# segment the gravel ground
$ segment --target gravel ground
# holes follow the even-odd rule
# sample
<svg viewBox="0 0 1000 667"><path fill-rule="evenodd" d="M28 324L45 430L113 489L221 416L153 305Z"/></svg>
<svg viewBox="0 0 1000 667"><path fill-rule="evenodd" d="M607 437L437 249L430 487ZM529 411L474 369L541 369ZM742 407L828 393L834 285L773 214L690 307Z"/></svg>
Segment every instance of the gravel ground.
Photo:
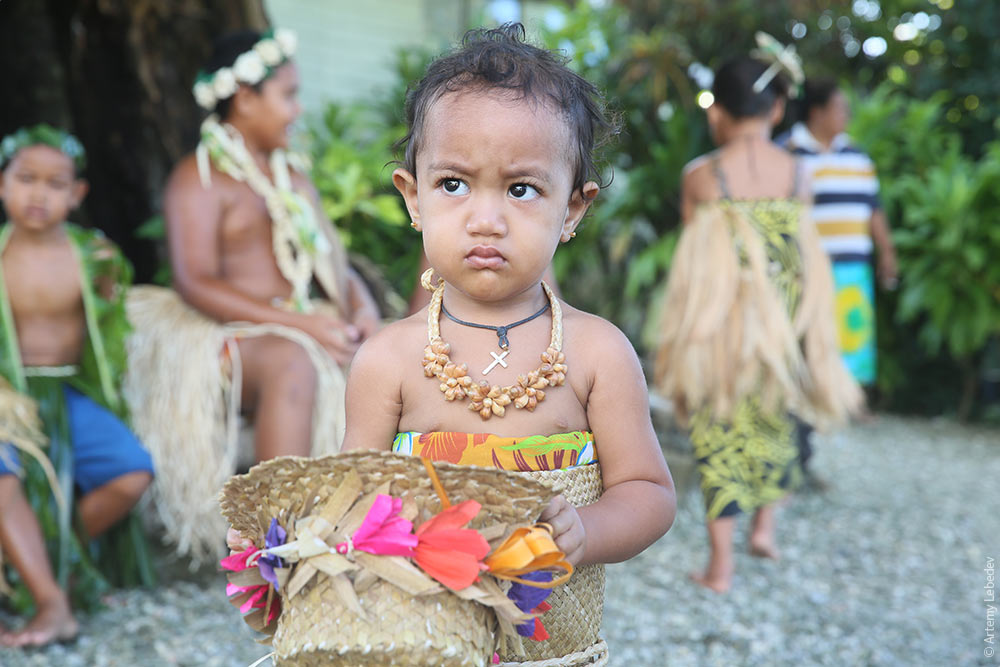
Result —
<svg viewBox="0 0 1000 667"><path fill-rule="evenodd" d="M686 573L704 564L707 548L698 491L684 494L674 529L639 558L609 568L605 630L614 665L998 665L998 657L986 658L987 605L984 601L987 557L1000 558L1000 515L995 507L1000 487L1000 431L963 427L952 423L884 417L818 441L815 469L833 485L825 494L795 496L780 513L779 534L784 558L777 564L739 555L733 590L722 597L688 583ZM155 592L129 591L110 596L106 610L82 620L83 633L75 645L30 652L0 651L0 663L6 667L49 665L98 667L120 665L246 666L269 650L257 644L224 599L222 576L212 571L188 574ZM738 548L745 544L745 520L737 534ZM176 564L165 564L170 572L182 572Z"/></svg>

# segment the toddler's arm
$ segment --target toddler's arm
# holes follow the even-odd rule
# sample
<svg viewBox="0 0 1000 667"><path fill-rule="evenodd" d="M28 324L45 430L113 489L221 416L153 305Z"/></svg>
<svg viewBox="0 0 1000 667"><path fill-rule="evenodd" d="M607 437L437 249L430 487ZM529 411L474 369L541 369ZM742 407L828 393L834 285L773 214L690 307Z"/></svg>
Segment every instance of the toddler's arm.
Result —
<svg viewBox="0 0 1000 667"><path fill-rule="evenodd" d="M605 490L598 503L577 509L586 535L580 564L619 562L635 556L664 534L672 525L676 509L676 498L672 480L650 420L646 383L637 357L630 343L620 331L605 321L594 318L587 325L586 335L601 344L586 347L581 353L594 356L587 363L595 372L587 404L587 415L598 453Z"/></svg>
<svg viewBox="0 0 1000 667"><path fill-rule="evenodd" d="M398 360L400 346L394 343L398 328L390 326L376 334L362 345L352 363L347 383L346 396L346 432L342 451L362 449L389 450L396 435L402 407L400 388L400 369L402 363L414 363L413 360Z"/></svg>

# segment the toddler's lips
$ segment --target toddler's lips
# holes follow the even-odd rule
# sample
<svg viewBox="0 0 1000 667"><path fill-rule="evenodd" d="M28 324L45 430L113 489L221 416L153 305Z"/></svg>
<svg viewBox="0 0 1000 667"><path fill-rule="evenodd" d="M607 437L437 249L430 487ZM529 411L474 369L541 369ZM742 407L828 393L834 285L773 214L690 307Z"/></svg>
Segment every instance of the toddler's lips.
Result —
<svg viewBox="0 0 1000 667"><path fill-rule="evenodd" d="M493 247L489 246L476 246L469 251L465 258L466 263L472 267L478 269L497 269L501 267L506 263L506 259L500 251Z"/></svg>

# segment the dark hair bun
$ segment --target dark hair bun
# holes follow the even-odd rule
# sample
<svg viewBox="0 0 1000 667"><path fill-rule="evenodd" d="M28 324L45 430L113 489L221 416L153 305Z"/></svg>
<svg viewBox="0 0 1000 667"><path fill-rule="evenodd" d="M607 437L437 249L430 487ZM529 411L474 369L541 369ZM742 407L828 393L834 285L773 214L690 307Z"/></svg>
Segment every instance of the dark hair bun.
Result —
<svg viewBox="0 0 1000 667"><path fill-rule="evenodd" d="M768 114L777 100L788 98L788 84L782 73L776 74L759 93L753 90L754 85L769 67L767 63L745 56L727 62L718 69L715 75L712 91L716 103L720 104L733 118L748 118L762 116Z"/></svg>

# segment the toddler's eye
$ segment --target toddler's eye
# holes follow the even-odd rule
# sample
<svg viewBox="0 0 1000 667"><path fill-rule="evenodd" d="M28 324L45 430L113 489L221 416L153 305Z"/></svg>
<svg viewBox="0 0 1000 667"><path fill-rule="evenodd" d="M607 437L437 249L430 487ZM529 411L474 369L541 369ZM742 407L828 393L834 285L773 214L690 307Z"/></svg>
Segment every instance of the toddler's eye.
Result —
<svg viewBox="0 0 1000 667"><path fill-rule="evenodd" d="M443 188L448 194L461 195L467 194L469 190L468 185L459 179L444 179L441 184Z"/></svg>
<svg viewBox="0 0 1000 667"><path fill-rule="evenodd" d="M530 185L523 183L518 183L511 186L508 191L513 198L520 200L531 200L539 196L537 189Z"/></svg>

